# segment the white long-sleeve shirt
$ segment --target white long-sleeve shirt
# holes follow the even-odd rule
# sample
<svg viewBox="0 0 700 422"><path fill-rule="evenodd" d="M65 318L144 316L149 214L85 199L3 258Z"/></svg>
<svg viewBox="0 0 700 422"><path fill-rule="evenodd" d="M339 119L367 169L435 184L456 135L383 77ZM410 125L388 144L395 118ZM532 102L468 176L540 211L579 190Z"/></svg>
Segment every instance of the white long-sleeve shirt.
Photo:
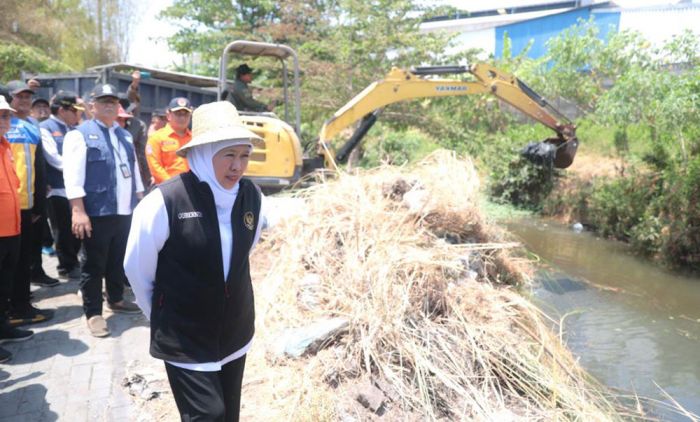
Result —
<svg viewBox="0 0 700 422"><path fill-rule="evenodd" d="M40 128L43 154L46 160L47 164L59 170L63 171L63 158L61 153L59 153L57 144L51 132L45 128ZM53 188L53 186L47 194L47 197L58 196L66 198L65 188ZM53 119L68 128L69 126L59 118L52 114L48 119Z"/></svg>
<svg viewBox="0 0 700 422"><path fill-rule="evenodd" d="M82 133L77 130L71 130L65 135L63 147L63 175L67 199L81 198L85 197L84 185L86 173L86 164L87 146ZM123 176L118 164L128 162L127 150L119 143L115 130L118 126L115 122L108 131L113 150L115 165L117 208L117 215L130 215L132 211L131 203L132 193L132 180ZM144 192L144 187L138 169L138 163L136 160L131 177L135 177L136 192ZM126 134L126 141L133 144L131 134ZM101 121L95 120L99 126L106 127Z"/></svg>
<svg viewBox="0 0 700 422"><path fill-rule="evenodd" d="M151 315L151 307L159 253L169 237L169 220L163 196L159 188L147 195L138 205L134 211L124 261L124 269L136 299L137 304L149 320ZM228 276L233 243L230 213L218 217L221 244L223 273L225 281ZM196 363L181 363L167 361L172 365L186 369L198 371L220 371L222 366L246 354L251 345L252 340L244 347L221 360L216 362ZM263 194L259 221L250 251L254 249L260 237L261 230L267 226L265 199Z"/></svg>

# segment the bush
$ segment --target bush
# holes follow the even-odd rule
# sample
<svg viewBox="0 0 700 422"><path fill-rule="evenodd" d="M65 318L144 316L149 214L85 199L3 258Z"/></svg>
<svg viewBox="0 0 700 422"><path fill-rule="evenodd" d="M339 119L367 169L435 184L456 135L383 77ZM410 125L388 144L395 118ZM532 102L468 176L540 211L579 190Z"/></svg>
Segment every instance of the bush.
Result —
<svg viewBox="0 0 700 422"><path fill-rule="evenodd" d="M603 182L593 189L587 208L587 214L590 222L602 235L622 240L632 240L634 228L643 221L647 210L657 194L656 180L650 176L634 173L629 176Z"/></svg>
<svg viewBox="0 0 700 422"><path fill-rule="evenodd" d="M437 147L430 137L415 129L405 130L392 130L387 127L379 130L377 135L371 137L364 145L364 150L360 165L364 167L375 167L382 164L403 165L414 161L425 156Z"/></svg>
<svg viewBox="0 0 700 422"><path fill-rule="evenodd" d="M671 167L664 174L663 197L657 202L653 213L660 216L660 229L659 250L663 259L672 265L689 267L696 270L700 269L700 157L696 157L685 166Z"/></svg>
<svg viewBox="0 0 700 422"><path fill-rule="evenodd" d="M69 67L62 63L49 58L41 51L33 47L9 43L0 43L0 80L4 82L15 79L19 79L22 71L33 72L37 73L42 72L66 72L71 70Z"/></svg>
<svg viewBox="0 0 700 422"><path fill-rule="evenodd" d="M491 186L491 193L495 200L534 210L540 210L545 199L550 193L555 185L556 178L560 176L560 171L554 168L535 165L520 156L511 160L507 168L503 174L494 174Z"/></svg>

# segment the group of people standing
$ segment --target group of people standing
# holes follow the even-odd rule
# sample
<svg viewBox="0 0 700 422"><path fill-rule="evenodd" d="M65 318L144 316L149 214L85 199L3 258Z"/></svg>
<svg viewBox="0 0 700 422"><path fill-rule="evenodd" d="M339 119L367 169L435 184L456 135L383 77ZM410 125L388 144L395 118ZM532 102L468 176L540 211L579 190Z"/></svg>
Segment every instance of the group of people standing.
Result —
<svg viewBox="0 0 700 422"><path fill-rule="evenodd" d="M2 289L0 295L0 343L30 339L32 332L18 327L50 320L54 313L31 305L30 282L49 288L60 283L43 272L41 258L44 219L48 216L56 246L59 278L80 279L80 291L90 334L99 337L107 336L109 331L102 315L102 281L104 277L106 306L113 312L138 313L140 308L123 298L125 280L122 264L132 211L148 188L189 169L185 161L173 155L175 150L189 141L191 134L188 128L192 110L189 100L182 98L173 99L166 113L166 124L148 138L146 125L124 109L133 109L127 95L106 84L95 86L87 105L75 92L59 91L50 100L48 117L42 112L33 113L43 101L33 100L34 88L21 81L11 81L1 102L3 112L10 117L9 126L1 132L4 137L2 208L9 217L18 206L19 218L2 218L0 237L0 269ZM0 347L0 361L10 359L10 353ZM138 87L133 84L129 89L137 93ZM82 250L82 266L79 259Z"/></svg>
<svg viewBox="0 0 700 422"><path fill-rule="evenodd" d="M34 334L20 326L51 320L53 312L32 306L29 286L38 237L37 222L47 211L55 236L60 278L79 278L83 307L89 333L99 338L111 335L102 313L104 301L111 312L142 313L151 321L151 355L165 361L166 370L182 420L238 420L244 361L254 333L254 310L248 258L265 224L262 192L243 176L257 136L245 127L232 103L224 101L193 108L186 98L173 98L166 109L164 127L158 128L160 116L154 115L150 130L133 114L138 104L138 81L130 87L130 93L121 94L110 84L97 85L85 103L74 92L60 91L48 102L50 113L41 122L30 116L34 89L22 81L9 83L6 96L0 95L0 343L28 340ZM129 282L137 304L125 300L124 291ZM0 347L0 363L11 359L10 352ZM44 286L57 285L53 279Z"/></svg>

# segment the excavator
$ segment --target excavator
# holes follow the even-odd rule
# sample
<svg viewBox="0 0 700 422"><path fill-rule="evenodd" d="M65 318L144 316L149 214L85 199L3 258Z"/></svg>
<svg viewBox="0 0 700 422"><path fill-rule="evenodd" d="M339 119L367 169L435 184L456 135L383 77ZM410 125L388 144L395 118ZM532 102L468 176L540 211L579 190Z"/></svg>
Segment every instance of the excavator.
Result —
<svg viewBox="0 0 700 422"><path fill-rule="evenodd" d="M382 79L371 84L337 111L323 125L316 141L315 154L309 157L304 154L301 141L301 130L299 64L296 52L287 45L241 40L236 40L226 46L221 55L217 96L220 101L225 97L228 82L226 78L230 55L276 58L281 62L283 79L283 119L274 113L239 111L243 123L264 140L255 144L246 175L260 186L271 190L283 188L299 181L302 176L320 169L337 169L360 143L386 106L401 101L419 98L491 94L553 130L555 135L541 142L528 144L521 153L535 163L563 169L572 164L578 145L575 125L519 79L488 64L480 63L469 66L441 66L419 67L408 70L394 68ZM330 142L343 131L359 122L352 136L335 152ZM471 73L475 80L441 79L437 76ZM288 60L292 66L288 69Z"/></svg>

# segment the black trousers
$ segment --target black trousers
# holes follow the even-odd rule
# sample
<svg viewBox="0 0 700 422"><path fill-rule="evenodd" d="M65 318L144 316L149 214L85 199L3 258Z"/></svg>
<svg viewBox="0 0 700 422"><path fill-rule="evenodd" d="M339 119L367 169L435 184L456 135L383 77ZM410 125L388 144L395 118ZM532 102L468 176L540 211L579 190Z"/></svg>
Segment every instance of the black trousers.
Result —
<svg viewBox="0 0 700 422"><path fill-rule="evenodd" d="M166 362L165 365L168 378L181 418L182 422L198 421L235 422L239 421L241 391L246 355L221 367L221 371L212 372L194 371L177 367Z"/></svg>
<svg viewBox="0 0 700 422"><path fill-rule="evenodd" d="M31 222L32 214L31 210L21 210L21 229L19 249L19 257L17 263L11 297L11 306L20 306L30 303L30 280L33 257L32 251L35 244L34 229L34 224Z"/></svg>
<svg viewBox="0 0 700 422"><path fill-rule="evenodd" d="M132 216L116 215L99 217L90 217L92 228L92 236L83 240L86 257L81 273L81 288L84 312L87 318L102 314L102 281L104 277L108 302L113 303L122 301L126 278L123 267L123 263L130 224Z"/></svg>
<svg viewBox="0 0 700 422"><path fill-rule="evenodd" d="M19 259L20 245L21 240L20 235L7 237L0 237L0 326L7 320L7 314L9 303L12 293L18 259Z"/></svg>
<svg viewBox="0 0 700 422"><path fill-rule="evenodd" d="M32 224L32 235L30 275L32 279L46 275L45 271L43 270L42 253L42 249L46 236L46 232L48 229L47 217L41 216L37 221Z"/></svg>
<svg viewBox="0 0 700 422"><path fill-rule="evenodd" d="M80 240L73 235L71 225L71 212L68 199L60 196L53 196L48 198L48 214L54 233L57 257L59 262L58 269L62 271L69 272L79 265L78 258L78 253L80 249Z"/></svg>

